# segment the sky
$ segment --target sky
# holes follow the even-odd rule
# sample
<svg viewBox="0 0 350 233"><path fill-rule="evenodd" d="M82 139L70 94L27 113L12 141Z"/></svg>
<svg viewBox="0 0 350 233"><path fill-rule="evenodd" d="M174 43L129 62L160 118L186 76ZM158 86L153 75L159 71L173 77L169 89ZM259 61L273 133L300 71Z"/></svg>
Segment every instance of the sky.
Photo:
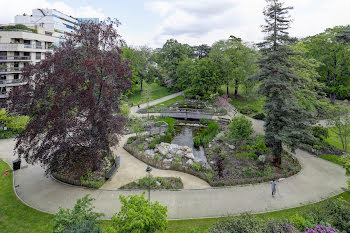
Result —
<svg viewBox="0 0 350 233"><path fill-rule="evenodd" d="M211 45L216 41L223 39L228 39L231 34L248 42L260 42L263 38L260 25L264 24L264 17L262 12L266 4L265 0L10 0L0 0L1 5L0 24L14 23L14 15L31 14L31 9L40 8L52 8L75 17L96 17L103 19L109 17L118 19L121 23L119 31L123 38L129 46L137 46L146 45L154 48L161 47L168 39L173 38L182 43L193 45L206 44ZM330 27L350 24L350 0L283 0L287 5L295 7L290 13L293 20L290 34L299 38L319 33Z"/></svg>

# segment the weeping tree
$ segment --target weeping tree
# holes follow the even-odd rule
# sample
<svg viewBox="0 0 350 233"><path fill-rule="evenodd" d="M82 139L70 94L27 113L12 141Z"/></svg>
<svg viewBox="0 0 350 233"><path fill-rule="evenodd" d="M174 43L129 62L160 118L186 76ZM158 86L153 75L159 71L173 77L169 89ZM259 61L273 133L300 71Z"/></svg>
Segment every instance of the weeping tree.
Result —
<svg viewBox="0 0 350 233"><path fill-rule="evenodd" d="M17 138L15 149L17 154L31 164L38 162L45 168L47 173L58 172L68 168L75 173L93 171L101 169L105 157L111 156L110 146L118 141L116 135L120 134L125 120L120 114L119 104L121 94L131 87L131 80L132 76L129 64L121 58L121 48L125 43L117 32L118 21L109 19L98 24L87 23L82 25L73 34L67 35L66 40L57 48L53 54L47 53L45 59L38 64L27 66L22 73L29 85L13 89L10 95L10 107L11 111L24 113L30 115L31 119L26 129Z"/></svg>
<svg viewBox="0 0 350 233"><path fill-rule="evenodd" d="M296 40L289 36L287 31L290 27L290 18L288 14L289 10L294 9L291 7L286 7L278 0L267 0L267 5L264 11L266 25L262 25L263 31L266 35L263 42L258 45L263 55L259 62L260 66L260 73L255 78L261 82L259 91L266 97L266 103L264 107L267 115L265 123L265 139L267 144L270 148L274 157L274 163L281 164L281 158L283 150L282 144L286 144L294 150L300 141L306 141L310 136L309 127L311 123L311 118L302 108L297 105L296 97L296 93L301 83L300 78L295 75L292 70L292 64L289 58L294 53L289 46Z"/></svg>

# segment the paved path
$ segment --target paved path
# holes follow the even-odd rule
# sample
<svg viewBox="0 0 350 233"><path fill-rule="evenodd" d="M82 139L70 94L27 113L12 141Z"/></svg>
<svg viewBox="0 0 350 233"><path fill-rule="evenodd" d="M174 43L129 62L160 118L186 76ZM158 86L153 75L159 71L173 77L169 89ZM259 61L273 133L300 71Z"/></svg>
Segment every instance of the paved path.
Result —
<svg viewBox="0 0 350 233"><path fill-rule="evenodd" d="M168 96L162 97L162 98L151 101L148 103L140 104L140 108L143 109L143 108L147 108L147 106L152 106L161 103L179 96L183 95L183 92L177 92L179 93L175 93ZM131 115L138 116L148 116L145 114L139 114L137 113L138 109L138 106L133 106L135 107L131 107L130 112ZM150 113L150 115L159 115L161 114L154 113Z"/></svg>
<svg viewBox="0 0 350 233"><path fill-rule="evenodd" d="M168 219L177 219L204 218L232 215L236 215L247 212L254 213L266 212L295 207L319 201L341 193L347 185L346 181L345 170L340 166L318 158L302 150L296 150L295 156L299 161L302 167L301 172L278 183L277 190L277 197L271 198L270 183L220 188L192 189L177 191L151 191L151 201L156 200L168 207ZM119 195L139 194L143 191L96 190L62 184L49 177L45 177L43 169L39 165L30 166L15 172L15 178L16 192L23 201L34 208L51 213L56 213L59 206L72 208L78 198L88 194L95 198L94 204L96 212L104 212L107 220L120 209ZM9 163L12 159L14 140L0 140L0 157ZM253 120L253 127L258 133L263 133L263 121Z"/></svg>
<svg viewBox="0 0 350 233"><path fill-rule="evenodd" d="M109 181L107 181L100 189L115 190L121 187L121 186L137 180L146 176L147 174L146 172L147 164L137 159L126 151L123 146L119 146L113 149L114 154L120 156L121 160L121 164L118 170ZM184 189L198 189L209 188L210 186L207 182L192 175L186 173L170 170L162 170L153 168L151 174L156 177L180 177L184 185ZM133 135L129 135L123 137L120 142L120 145L124 145L126 142L128 137Z"/></svg>

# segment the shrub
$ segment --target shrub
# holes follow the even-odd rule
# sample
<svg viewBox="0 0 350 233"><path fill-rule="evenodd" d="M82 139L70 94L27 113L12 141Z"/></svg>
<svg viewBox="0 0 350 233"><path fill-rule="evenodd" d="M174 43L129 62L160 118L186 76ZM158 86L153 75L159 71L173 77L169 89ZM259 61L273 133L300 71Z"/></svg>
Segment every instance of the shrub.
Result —
<svg viewBox="0 0 350 233"><path fill-rule="evenodd" d="M251 118L253 118L259 120L265 120L266 116L264 113L259 113L255 115Z"/></svg>
<svg viewBox="0 0 350 233"><path fill-rule="evenodd" d="M314 226L314 224L307 219L306 219L298 214L294 215L289 219L293 226L300 230L301 231L305 230L306 228L310 228Z"/></svg>
<svg viewBox="0 0 350 233"><path fill-rule="evenodd" d="M192 167L194 170L199 171L201 170L201 166L199 162L193 162Z"/></svg>
<svg viewBox="0 0 350 233"><path fill-rule="evenodd" d="M329 137L328 129L320 125L317 125L312 127L312 135L315 137L321 139L319 140L323 140Z"/></svg>
<svg viewBox="0 0 350 233"><path fill-rule="evenodd" d="M63 233L63 232L67 233L71 232L72 233L97 233L101 232L100 226L97 220L99 217L103 216L103 214L92 212L93 208L91 203L94 199L87 195L82 198L77 200L77 202L72 210L60 207L58 212L55 216L53 220L54 224L54 228L53 232L56 233Z"/></svg>
<svg viewBox="0 0 350 233"><path fill-rule="evenodd" d="M132 136L128 138L127 143L128 144L130 144L134 142L137 138L137 136Z"/></svg>
<svg viewBox="0 0 350 233"><path fill-rule="evenodd" d="M122 204L121 210L112 217L111 221L111 225L108 232L122 233L137 232L162 232L166 230L168 223L166 218L167 216L167 207L161 205L157 202L152 203L145 198L144 193L140 196L136 195L131 195L127 197L120 195L119 198Z"/></svg>
<svg viewBox="0 0 350 233"><path fill-rule="evenodd" d="M307 231L303 232L306 233L336 233L337 231L331 227L320 225L316 226L314 227L316 228L307 228Z"/></svg>
<svg viewBox="0 0 350 233"><path fill-rule="evenodd" d="M237 116L233 118L231 123L229 124L228 129L229 136L235 140L241 141L249 138L250 136L253 132L252 125L252 121L246 118L245 116L241 115L242 116Z"/></svg>
<svg viewBox="0 0 350 233"><path fill-rule="evenodd" d="M5 131L4 133L2 128L0 128L0 139L3 138L9 138L17 136L19 134L26 129L28 123L30 118L27 116L19 116L8 114L5 109L0 109L0 122L5 124L7 128L7 129L6 133Z"/></svg>

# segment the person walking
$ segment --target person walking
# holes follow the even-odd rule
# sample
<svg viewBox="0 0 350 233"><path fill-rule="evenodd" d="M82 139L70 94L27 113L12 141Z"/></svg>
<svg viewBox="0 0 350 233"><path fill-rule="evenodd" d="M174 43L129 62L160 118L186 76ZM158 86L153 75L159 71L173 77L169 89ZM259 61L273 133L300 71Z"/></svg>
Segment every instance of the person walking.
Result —
<svg viewBox="0 0 350 233"><path fill-rule="evenodd" d="M274 197L276 193L276 188L277 184L275 180L273 180L269 183L271 183L272 195L272 197Z"/></svg>

